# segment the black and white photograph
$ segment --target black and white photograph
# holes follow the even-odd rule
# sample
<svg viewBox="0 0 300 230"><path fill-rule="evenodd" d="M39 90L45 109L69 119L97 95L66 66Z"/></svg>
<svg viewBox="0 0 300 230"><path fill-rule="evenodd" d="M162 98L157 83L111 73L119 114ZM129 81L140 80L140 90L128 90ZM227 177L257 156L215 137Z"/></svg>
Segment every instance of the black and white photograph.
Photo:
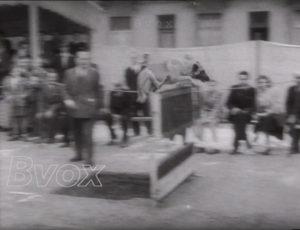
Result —
<svg viewBox="0 0 300 230"><path fill-rule="evenodd" d="M205 230L274 230L296 230L300 228L300 0L66 0L0 0L0 230L140 230L144 229Z"/></svg>

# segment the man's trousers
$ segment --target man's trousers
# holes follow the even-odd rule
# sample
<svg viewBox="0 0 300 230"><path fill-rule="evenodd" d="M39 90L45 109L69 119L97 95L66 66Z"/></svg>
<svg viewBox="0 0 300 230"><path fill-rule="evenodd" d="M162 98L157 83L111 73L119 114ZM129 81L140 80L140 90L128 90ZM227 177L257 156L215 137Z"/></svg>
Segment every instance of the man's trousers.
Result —
<svg viewBox="0 0 300 230"><path fill-rule="evenodd" d="M291 148L291 152L295 153L299 153L299 145L300 133L300 129L296 129L295 127L291 127L291 133L292 139Z"/></svg>
<svg viewBox="0 0 300 230"><path fill-rule="evenodd" d="M239 145L239 141L242 140L246 141L246 142L248 146L250 145L247 137L246 130L248 124L250 119L249 120L250 116L248 113L241 113L234 115L234 116L232 121L235 135L233 146L234 144L234 149L237 150Z"/></svg>
<svg viewBox="0 0 300 230"><path fill-rule="evenodd" d="M83 157L83 152L85 149L86 155L85 157L86 161L90 162L92 161L93 153L93 143L92 136L94 123L94 119L90 118L72 118L72 125L74 137L76 157L82 159Z"/></svg>

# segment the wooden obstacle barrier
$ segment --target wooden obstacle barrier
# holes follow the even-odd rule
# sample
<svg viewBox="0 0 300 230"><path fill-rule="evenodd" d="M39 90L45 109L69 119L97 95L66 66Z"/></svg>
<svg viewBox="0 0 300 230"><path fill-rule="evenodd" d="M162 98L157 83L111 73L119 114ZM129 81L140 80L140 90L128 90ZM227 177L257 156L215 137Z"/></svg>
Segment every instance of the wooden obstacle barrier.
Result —
<svg viewBox="0 0 300 230"><path fill-rule="evenodd" d="M186 179L191 175L192 175L195 169L194 164L194 160L192 159L193 153L193 144L187 144L172 152L168 156L161 160L153 159L152 162L152 166L150 174L150 190L151 198L157 201L159 201L166 197L171 192Z"/></svg>
<svg viewBox="0 0 300 230"><path fill-rule="evenodd" d="M194 159L193 144L176 145L171 141L166 139L162 140L155 138L150 138L138 147L132 147L121 149L117 152L109 154L109 161L105 161L105 157L101 156L101 164L106 165L99 175L97 170L91 171L88 177L83 176L84 184L92 179L94 182L101 181L102 187L95 187L92 183L88 183L88 187L83 187L75 186L82 180L76 180L77 183L71 182L72 186L63 186L55 189L54 193L83 197L90 197L121 200L136 198L152 198L156 203L163 200L194 172Z"/></svg>
<svg viewBox="0 0 300 230"><path fill-rule="evenodd" d="M150 101L151 117L134 117L132 120L141 122L146 121L151 121L152 123L155 138L159 139L167 137L171 139L176 135L181 135L185 138L186 129L192 125L194 120L198 115L198 111L199 107L195 106L195 100L199 100L198 96L196 99L191 86L187 85L179 87L174 85L174 87L170 87L166 90L162 90L158 92L154 93L150 96ZM155 149L155 143L152 147L154 152L152 155L150 173L150 190L151 198L157 201L161 200L165 197L194 172L195 167L194 167L192 158L194 151L193 144L185 144L177 147L177 149L167 153L163 159L156 158Z"/></svg>
<svg viewBox="0 0 300 230"><path fill-rule="evenodd" d="M126 197L149 197L156 201L160 201L173 191L186 179L194 172L194 151L193 144L187 143L178 144L171 140L175 135L184 135L186 129L192 124L193 120L192 88L188 86L176 87L170 87L166 90L162 90L151 95L150 100L151 114L147 117L132 117L132 120L140 122L151 121L153 127L154 135L143 140L135 144L130 145L126 148L118 149L119 153L117 152L111 154L107 163L101 156L101 164L107 165L99 176L100 181L103 177L103 188L63 188L61 193L77 194L82 197L87 193L96 197L115 199ZM96 175L89 175L92 177Z"/></svg>

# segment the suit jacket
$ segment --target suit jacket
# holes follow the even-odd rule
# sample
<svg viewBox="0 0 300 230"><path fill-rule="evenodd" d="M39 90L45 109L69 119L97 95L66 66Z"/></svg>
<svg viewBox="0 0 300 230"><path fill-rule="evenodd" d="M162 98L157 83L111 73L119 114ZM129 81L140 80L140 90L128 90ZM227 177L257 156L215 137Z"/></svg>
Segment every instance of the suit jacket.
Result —
<svg viewBox="0 0 300 230"><path fill-rule="evenodd" d="M291 86L288 90L288 92L286 100L286 109L287 115L296 115L299 120L300 116L300 92L298 89L297 91L297 86Z"/></svg>
<svg viewBox="0 0 300 230"><path fill-rule="evenodd" d="M73 109L68 108L70 116L76 118L95 118L100 107L102 103L101 93L100 88L100 77L98 72L94 68L89 68L86 75L82 76L76 73L76 68L72 68L65 72L65 79L64 81L65 85L64 96L64 100L69 99L74 101L77 107Z"/></svg>
<svg viewBox="0 0 300 230"><path fill-rule="evenodd" d="M254 88L249 86L248 88L241 88L244 86L237 84L239 85L236 85L232 86L227 102L227 107L230 109L234 108L238 108L248 113L249 117L249 122L251 119L251 114L255 111L256 105L256 101L255 90ZM234 117L234 115L229 117L230 118L231 122Z"/></svg>

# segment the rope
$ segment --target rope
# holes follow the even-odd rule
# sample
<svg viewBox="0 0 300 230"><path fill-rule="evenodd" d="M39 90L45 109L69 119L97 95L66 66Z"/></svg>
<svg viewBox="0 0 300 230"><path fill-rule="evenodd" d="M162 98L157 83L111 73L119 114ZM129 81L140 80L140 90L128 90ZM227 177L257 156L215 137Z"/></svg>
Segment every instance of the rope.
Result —
<svg viewBox="0 0 300 230"><path fill-rule="evenodd" d="M135 94L139 91L134 90L120 89L116 89L108 90L110 89L106 89L102 90L105 91L112 92L110 91L117 92L131 93ZM277 87L282 87L283 84L293 83L295 81L291 80L286 80L288 81L281 81L273 83L272 84L272 88ZM229 87L231 88L219 88L216 90L221 91L229 91L233 88ZM233 89L247 89L250 87L248 86L246 87L236 87ZM198 92L200 91L194 90L191 91L194 92ZM0 85L0 89L3 88L5 87ZM205 82L204 84L206 84ZM250 86L251 88L251 85Z"/></svg>

